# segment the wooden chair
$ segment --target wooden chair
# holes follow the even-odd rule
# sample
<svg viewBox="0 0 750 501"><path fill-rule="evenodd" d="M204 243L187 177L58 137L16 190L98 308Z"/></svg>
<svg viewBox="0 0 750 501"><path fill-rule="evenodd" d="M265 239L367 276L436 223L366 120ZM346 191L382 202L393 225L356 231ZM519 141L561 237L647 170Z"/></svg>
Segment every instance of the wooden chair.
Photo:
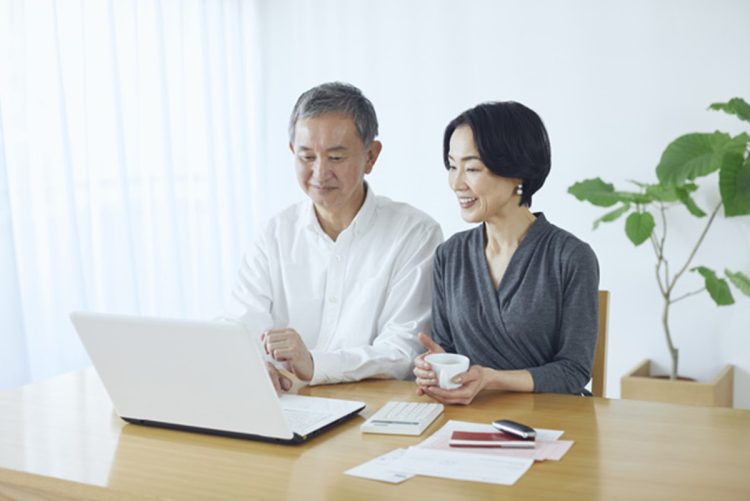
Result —
<svg viewBox="0 0 750 501"><path fill-rule="evenodd" d="M608 313L609 291L599 290L599 306L598 335L593 364L592 373L591 391L594 397L604 397L605 391L606 369L607 336L608 320Z"/></svg>

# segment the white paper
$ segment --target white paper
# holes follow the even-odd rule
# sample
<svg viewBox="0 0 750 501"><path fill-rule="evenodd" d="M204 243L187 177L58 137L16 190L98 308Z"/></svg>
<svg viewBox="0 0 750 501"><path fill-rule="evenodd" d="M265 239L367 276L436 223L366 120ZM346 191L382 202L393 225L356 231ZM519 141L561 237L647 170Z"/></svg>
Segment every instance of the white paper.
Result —
<svg viewBox="0 0 750 501"><path fill-rule="evenodd" d="M412 447L407 450L392 466L398 470L406 473L459 480L475 481L503 485L513 485L532 465L534 461L530 459L520 459L496 456L491 456L460 452L443 451Z"/></svg>
<svg viewBox="0 0 750 501"><path fill-rule="evenodd" d="M397 449L386 454L369 461L344 472L346 474L359 477L393 483L399 483L414 476L416 474L406 473L400 470L394 469L394 465L405 453L407 449Z"/></svg>
<svg viewBox="0 0 750 501"><path fill-rule="evenodd" d="M497 431L491 424L477 423L450 420L441 428L415 447L419 448L492 456L498 456L521 459L532 459L537 461L550 460L560 460L567 452L573 444L573 441L557 440L565 432L558 430L536 429L537 435L535 449L485 448L460 448L450 447L449 442L452 432L458 430L476 432L493 432Z"/></svg>

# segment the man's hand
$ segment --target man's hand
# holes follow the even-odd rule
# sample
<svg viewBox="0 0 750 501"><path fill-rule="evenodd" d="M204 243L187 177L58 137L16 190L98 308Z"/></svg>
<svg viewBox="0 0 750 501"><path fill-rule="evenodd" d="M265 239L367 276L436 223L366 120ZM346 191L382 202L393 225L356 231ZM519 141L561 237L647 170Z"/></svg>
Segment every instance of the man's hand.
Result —
<svg viewBox="0 0 750 501"><path fill-rule="evenodd" d="M266 364L268 372L274 387L277 393L281 393L283 391L288 391L292 386L292 381L281 373L277 368L270 363L267 362Z"/></svg>
<svg viewBox="0 0 750 501"><path fill-rule="evenodd" d="M446 351L438 344L433 341L430 337L423 333L419 333L417 337L427 351L423 353L415 358L415 367L413 372L418 386L417 393L420 396L425 394L425 389L430 386L438 385L438 380L436 375L432 369L430 364L424 360L424 357L433 353L442 353Z"/></svg>
<svg viewBox="0 0 750 501"><path fill-rule="evenodd" d="M474 365L466 372L456 376L451 380L455 383L463 385L458 388L450 390L441 388L436 385L423 388L424 393L445 404L456 404L467 405L471 403L476 396L486 385L486 369L478 365Z"/></svg>
<svg viewBox="0 0 750 501"><path fill-rule="evenodd" d="M312 356L298 333L292 329L278 329L265 332L261 337L266 353L272 357L276 361L283 362L286 368L302 381L309 381L312 379L314 366Z"/></svg>

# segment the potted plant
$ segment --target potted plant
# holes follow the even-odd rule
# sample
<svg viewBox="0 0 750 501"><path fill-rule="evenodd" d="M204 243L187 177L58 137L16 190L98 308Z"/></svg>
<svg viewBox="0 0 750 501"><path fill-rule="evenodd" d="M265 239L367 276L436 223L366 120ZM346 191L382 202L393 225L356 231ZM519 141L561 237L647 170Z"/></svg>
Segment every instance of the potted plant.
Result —
<svg viewBox="0 0 750 501"><path fill-rule="evenodd" d="M657 183L632 182L635 187L634 191L620 191L598 178L580 181L567 190L578 199L600 207L617 207L603 215L594 222L594 230L603 222L612 222L626 215L625 232L629 240L636 246L649 242L656 260L656 281L663 300L662 325L671 359L671 381L678 378L679 351L673 342L669 316L671 305L705 291L720 306L734 304L734 299L729 284L750 297L750 279L743 272L724 269L724 278L708 266L694 265L693 260L717 217L722 211L727 219L750 215L750 158L748 151L750 136L744 132L734 137L724 132L716 131L712 133L692 133L681 136L670 143L664 151L656 168ZM667 230L670 212L683 209L695 217L698 227L695 242L684 263L677 267L668 260L666 252ZM720 201L706 212L695 201L692 196L699 188L696 179L717 173ZM714 103L708 109L722 111L750 123L750 105L741 98L735 98L725 103ZM702 277L702 286L688 291L676 288L689 273ZM632 373L644 380L649 376L648 360ZM724 376L729 380L721 392L728 393L731 407L731 368ZM645 399L661 399L658 390L649 390ZM626 378L623 378L623 391L626 391ZM691 401L689 394L687 399L677 399L681 401Z"/></svg>

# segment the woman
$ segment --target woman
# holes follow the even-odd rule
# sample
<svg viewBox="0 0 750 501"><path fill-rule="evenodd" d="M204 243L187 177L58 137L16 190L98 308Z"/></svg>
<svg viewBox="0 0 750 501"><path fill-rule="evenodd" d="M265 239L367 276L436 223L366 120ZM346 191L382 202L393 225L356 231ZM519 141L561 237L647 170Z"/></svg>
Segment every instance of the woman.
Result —
<svg viewBox="0 0 750 501"><path fill-rule="evenodd" d="M599 271L596 256L587 244L547 221L544 214L530 212L532 197L542 186L550 170L550 147L546 130L539 116L524 105L514 102L483 103L464 112L448 124L444 134L443 155L450 186L457 195L462 218L469 223L481 223L473 229L456 234L438 247L434 260L433 320L432 339L421 333L418 337L428 351L416 358L414 371L419 394L426 394L444 403L468 404L484 389L582 394L589 380L597 336ZM455 377L452 382L462 384L455 390L441 389L425 355L444 351L467 355L472 364L468 371Z"/></svg>

